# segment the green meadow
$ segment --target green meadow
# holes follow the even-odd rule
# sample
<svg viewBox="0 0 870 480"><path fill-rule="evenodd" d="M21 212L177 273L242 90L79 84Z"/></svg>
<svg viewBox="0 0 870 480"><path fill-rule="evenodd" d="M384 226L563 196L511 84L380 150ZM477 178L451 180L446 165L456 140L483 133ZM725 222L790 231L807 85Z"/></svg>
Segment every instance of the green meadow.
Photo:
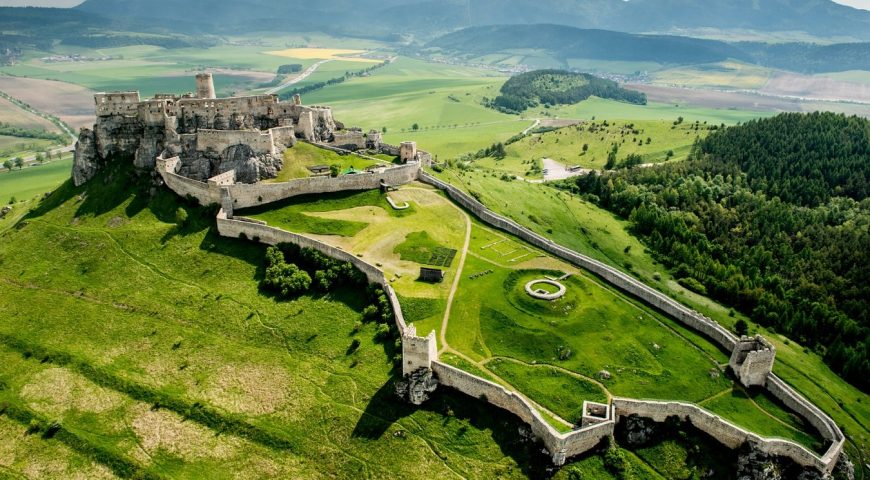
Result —
<svg viewBox="0 0 870 480"><path fill-rule="evenodd" d="M53 190L70 177L72 161L71 156L67 155L64 159L52 161L41 165L36 165L9 171L3 170L0 174L0 204L4 205L10 202L13 198L17 201L24 201Z"/></svg>

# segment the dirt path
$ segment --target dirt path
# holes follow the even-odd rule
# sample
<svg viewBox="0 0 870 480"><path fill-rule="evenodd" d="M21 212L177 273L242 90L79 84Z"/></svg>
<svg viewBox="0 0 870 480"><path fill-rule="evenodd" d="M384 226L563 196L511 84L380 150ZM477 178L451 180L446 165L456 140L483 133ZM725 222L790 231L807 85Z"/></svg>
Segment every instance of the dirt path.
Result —
<svg viewBox="0 0 870 480"><path fill-rule="evenodd" d="M466 233L463 247L453 284L449 293L440 333L441 351L446 351L449 347L446 337L447 330L453 302L460 283L470 244L472 227L471 219L466 212L462 210L457 206L457 210L461 212L466 222Z"/></svg>
<svg viewBox="0 0 870 480"><path fill-rule="evenodd" d="M332 61L328 59L319 61L313 64L309 67L302 73L291 80L287 81L276 87L270 89L266 91L266 94L274 94L288 87L298 83L306 79L311 75L322 65L326 63Z"/></svg>

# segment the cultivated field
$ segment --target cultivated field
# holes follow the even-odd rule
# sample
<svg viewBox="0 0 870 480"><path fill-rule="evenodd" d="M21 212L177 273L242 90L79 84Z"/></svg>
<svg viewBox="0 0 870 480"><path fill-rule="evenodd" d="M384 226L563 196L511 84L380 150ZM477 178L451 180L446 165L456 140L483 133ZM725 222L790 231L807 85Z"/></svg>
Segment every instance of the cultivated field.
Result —
<svg viewBox="0 0 870 480"><path fill-rule="evenodd" d="M47 119L31 113L22 109L13 103L4 98L0 98L0 122L15 127L27 129L44 130L50 132L54 132L58 131L57 127Z"/></svg>
<svg viewBox="0 0 870 480"><path fill-rule="evenodd" d="M10 202L13 198L19 201L24 201L53 190L70 177L72 161L71 155L66 155L63 160L55 160L42 165L35 165L26 167L20 170L16 168L11 171L0 171L0 205L4 205Z"/></svg>
<svg viewBox="0 0 870 480"><path fill-rule="evenodd" d="M308 60L312 59L325 60L339 60L351 62L376 63L380 61L371 59L358 57L368 52L364 50L341 49L321 48L291 48L283 50L266 52L266 54L294 59L303 59Z"/></svg>
<svg viewBox="0 0 870 480"><path fill-rule="evenodd" d="M74 129L85 127L92 127L94 123L94 107L93 92L83 87L65 82L6 76L0 75L0 90L17 99L30 105L35 109L55 115Z"/></svg>
<svg viewBox="0 0 870 480"><path fill-rule="evenodd" d="M767 83L759 91L764 94L795 97L805 99L811 99L831 101L845 101L870 103L870 85L862 83L847 82L819 76L810 76L784 72L780 72L773 75Z"/></svg>

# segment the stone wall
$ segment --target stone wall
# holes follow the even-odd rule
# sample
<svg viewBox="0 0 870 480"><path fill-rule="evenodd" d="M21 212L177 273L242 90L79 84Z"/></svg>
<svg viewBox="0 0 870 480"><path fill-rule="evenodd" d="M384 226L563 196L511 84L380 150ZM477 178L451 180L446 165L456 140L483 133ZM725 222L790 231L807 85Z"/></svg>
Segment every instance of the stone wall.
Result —
<svg viewBox="0 0 870 480"><path fill-rule="evenodd" d="M94 95L95 101L95 112L98 117L115 115L134 116L138 114L138 104L140 100L139 92L118 92L114 93L102 93Z"/></svg>
<svg viewBox="0 0 870 480"><path fill-rule="evenodd" d="M408 375L422 368L429 369L433 367L433 362L438 360L437 343L434 329L427 337L421 337L417 336L416 328L411 324L402 335L402 365L403 375Z"/></svg>
<svg viewBox="0 0 870 480"><path fill-rule="evenodd" d="M745 386L765 386L768 374L772 371L776 354L775 347L758 334L756 337L744 337L740 338L729 360L729 366L740 381Z"/></svg>
<svg viewBox="0 0 870 480"><path fill-rule="evenodd" d="M518 237L539 248L555 256L587 270L602 278L609 283L626 292L639 298L684 324L706 335L727 351L732 351L738 342L736 336L710 319L699 314L626 274L598 261L563 247L515 222L492 212L475 199L456 188L421 171L420 180L445 191L449 197L470 211L484 222Z"/></svg>
<svg viewBox="0 0 870 480"><path fill-rule="evenodd" d="M247 208L272 203L299 195L314 194L358 190L369 190L379 188L382 180L389 184L400 185L416 180L421 166L415 163L387 169L382 173L364 173L341 176L336 178L328 177L312 177L273 184L237 184L229 187L236 209Z"/></svg>
<svg viewBox="0 0 870 480"><path fill-rule="evenodd" d="M673 416L689 421L692 425L731 449L735 449L747 442L753 442L762 452L788 458L802 466L830 472L835 462L829 465L821 458L806 448L788 440L772 438L765 438L743 429L696 405L679 402L646 401L623 398L613 398L613 406L617 417L635 415L651 419L656 422L663 422L669 417Z"/></svg>
<svg viewBox="0 0 870 480"><path fill-rule="evenodd" d="M197 150L205 152L210 150L220 154L229 147L235 145L247 145L257 154L274 154L275 150L273 136L271 130L264 132L256 130L218 130L200 129L197 133Z"/></svg>
<svg viewBox="0 0 870 480"><path fill-rule="evenodd" d="M588 427L563 434L555 430L527 400L518 394L510 391L499 385L443 363L436 361L431 366L440 384L453 388L467 395L484 400L488 403L508 411L515 415L530 426L535 437L541 440L553 457L554 463L561 465L568 458L584 453L598 444L606 437L613 435L615 423L613 419Z"/></svg>
<svg viewBox="0 0 870 480"><path fill-rule="evenodd" d="M769 372L765 388L776 398L815 427L825 439L831 442L830 447L822 457L822 461L826 466L826 471L830 472L834 467L845 444L845 436L833 420L817 407L789 386L775 374Z"/></svg>
<svg viewBox="0 0 870 480"><path fill-rule="evenodd" d="M198 181L187 178L176 173L177 169L180 164L180 159L176 157L166 159L158 157L156 161L156 170L161 176L165 184L174 192L178 195L184 197L193 197L202 205L208 205L213 202L208 183Z"/></svg>

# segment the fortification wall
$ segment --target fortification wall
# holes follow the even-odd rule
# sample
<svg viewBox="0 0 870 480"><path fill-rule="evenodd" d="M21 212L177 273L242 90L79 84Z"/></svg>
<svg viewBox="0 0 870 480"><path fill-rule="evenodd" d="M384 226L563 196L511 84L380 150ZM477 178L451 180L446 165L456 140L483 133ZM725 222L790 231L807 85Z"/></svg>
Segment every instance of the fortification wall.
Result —
<svg viewBox="0 0 870 480"><path fill-rule="evenodd" d="M111 93L99 93L94 95L96 116L103 116L120 115L127 116L136 116L138 113L138 105L140 101L139 92L115 92Z"/></svg>
<svg viewBox="0 0 870 480"><path fill-rule="evenodd" d="M239 238L243 233L246 237L268 245L276 245L280 243L294 244L302 248L313 248L336 260L349 262L366 275L370 283L375 283L381 285L385 284L384 275L379 269L350 253L310 238L249 220L247 222L244 217L226 218L226 213L222 211L217 220L219 234L226 237Z"/></svg>
<svg viewBox="0 0 870 480"><path fill-rule="evenodd" d="M312 177L274 184L237 184L229 187L236 209L244 208L267 204L300 195L325 193L356 190L369 190L379 188L382 180L389 184L405 184L417 179L420 168L420 164L411 164L388 169L378 174L366 173L347 175L335 178L329 177Z"/></svg>
<svg viewBox="0 0 870 480"><path fill-rule="evenodd" d="M809 401L789 386L781 379L773 373L769 373L766 382L766 389L776 398L815 427L825 439L832 443L821 459L826 464L828 472L832 471L845 444L845 436L833 420L816 406Z"/></svg>
<svg viewBox="0 0 870 480"><path fill-rule="evenodd" d="M209 190L209 184L184 177L175 173L180 165L180 160L177 156L166 159L159 157L156 160L156 168L167 187L180 196L185 197L189 196L194 198L202 205L209 205L212 201L212 197Z"/></svg>
<svg viewBox="0 0 870 480"><path fill-rule="evenodd" d="M654 307L692 328L703 333L731 353L737 343L737 337L713 321L695 312L663 294L647 286L641 282L607 265L561 246L502 216L495 214L475 199L460 190L421 171L420 180L445 191L449 197L470 211L484 222L518 237L547 252L593 273L622 290L643 300Z"/></svg>
<svg viewBox="0 0 870 480"><path fill-rule="evenodd" d="M617 417L623 416L636 415L658 422L664 422L669 416L675 416L688 421L695 427L709 435L727 447L734 449L739 447L746 442L753 442L762 451L769 454L790 458L801 466L815 468L821 471L830 471L829 466L818 456L806 448L788 440L772 438L765 438L743 429L702 408L695 405L679 402L665 402L636 400L624 398L613 398L613 404Z"/></svg>
<svg viewBox="0 0 870 480"><path fill-rule="evenodd" d="M273 136L271 131L262 132L255 130L218 130L200 129L197 133L197 150L202 151L212 150L219 153L234 145L248 145L256 154L274 154L275 150Z"/></svg>
<svg viewBox="0 0 870 480"><path fill-rule="evenodd" d="M562 434L555 430L527 400L499 385L446 364L436 361L431 366L437 376L440 384L450 387L475 398L484 399L488 403L508 411L515 415L530 426L534 435L542 441L554 458L555 463L563 464L566 459L589 450L613 433L615 422L612 420L568 433Z"/></svg>

